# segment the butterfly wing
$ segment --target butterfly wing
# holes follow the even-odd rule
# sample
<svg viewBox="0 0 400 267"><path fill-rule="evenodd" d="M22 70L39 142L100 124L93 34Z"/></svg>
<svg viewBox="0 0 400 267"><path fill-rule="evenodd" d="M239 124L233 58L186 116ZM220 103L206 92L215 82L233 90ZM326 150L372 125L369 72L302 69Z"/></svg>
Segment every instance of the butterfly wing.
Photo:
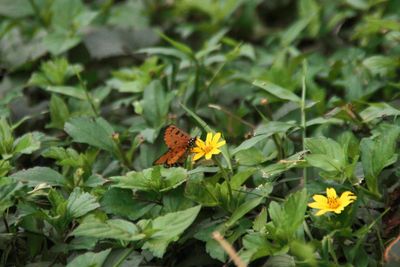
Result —
<svg viewBox="0 0 400 267"><path fill-rule="evenodd" d="M179 163L181 163L180 159L185 155L187 148L182 146L172 149L170 149L158 159L155 162L155 164L163 164L169 166Z"/></svg>
<svg viewBox="0 0 400 267"><path fill-rule="evenodd" d="M166 144L170 149L174 149L180 147L185 147L186 150L186 148L190 139L190 136L185 132L174 125L171 125L166 128L164 135L164 140Z"/></svg>

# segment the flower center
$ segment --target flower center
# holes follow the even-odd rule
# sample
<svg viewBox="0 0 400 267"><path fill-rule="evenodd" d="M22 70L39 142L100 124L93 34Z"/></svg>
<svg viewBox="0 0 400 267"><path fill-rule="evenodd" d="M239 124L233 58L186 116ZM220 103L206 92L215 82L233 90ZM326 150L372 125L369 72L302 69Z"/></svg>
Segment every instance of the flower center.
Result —
<svg viewBox="0 0 400 267"><path fill-rule="evenodd" d="M213 147L211 146L205 146L203 150L205 153L206 154L207 154L212 151Z"/></svg>
<svg viewBox="0 0 400 267"><path fill-rule="evenodd" d="M339 207L340 205L339 199L337 198L328 197L327 203L329 208L331 209L335 209Z"/></svg>

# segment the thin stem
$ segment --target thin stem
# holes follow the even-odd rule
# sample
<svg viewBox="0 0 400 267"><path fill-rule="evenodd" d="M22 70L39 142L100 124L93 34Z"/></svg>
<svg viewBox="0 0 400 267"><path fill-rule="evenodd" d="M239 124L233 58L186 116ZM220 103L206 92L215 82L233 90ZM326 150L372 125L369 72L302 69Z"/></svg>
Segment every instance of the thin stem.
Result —
<svg viewBox="0 0 400 267"><path fill-rule="evenodd" d="M277 157L279 161L285 157L284 152L282 145L282 141L278 133L274 133L272 136L273 141L276 147L278 152L278 156ZM273 121L274 120L273 118L272 111L269 105L269 103L267 103L266 106L266 113L267 117L265 118L269 121Z"/></svg>
<svg viewBox="0 0 400 267"><path fill-rule="evenodd" d="M86 83L82 80L80 75L78 71L75 71L75 73L78 79L80 86L84 89L87 101L88 101L95 116L98 117L99 115L97 111L93 102L93 100L90 95L87 88Z"/></svg>
<svg viewBox="0 0 400 267"><path fill-rule="evenodd" d="M302 137L302 141L303 151L307 150L306 149L305 147L306 131L306 118L305 109L306 89L306 79L307 67L307 63L304 59L303 64L303 68L302 87L301 106L301 117ZM307 169L303 167L303 171L304 185L306 185L307 181Z"/></svg>
<svg viewBox="0 0 400 267"><path fill-rule="evenodd" d="M134 249L134 247L130 247L118 260L113 266L113 267L117 267L121 265L125 260L132 252Z"/></svg>
<svg viewBox="0 0 400 267"><path fill-rule="evenodd" d="M215 157L214 160L214 162L216 162L221 171L224 178L227 184L229 197L229 204L233 198L232 190L230 182L230 178L228 174L226 172L218 158Z"/></svg>
<svg viewBox="0 0 400 267"><path fill-rule="evenodd" d="M10 233L10 231L8 223L6 217L7 213L6 215L6 210L3 214L3 220L7 233Z"/></svg>

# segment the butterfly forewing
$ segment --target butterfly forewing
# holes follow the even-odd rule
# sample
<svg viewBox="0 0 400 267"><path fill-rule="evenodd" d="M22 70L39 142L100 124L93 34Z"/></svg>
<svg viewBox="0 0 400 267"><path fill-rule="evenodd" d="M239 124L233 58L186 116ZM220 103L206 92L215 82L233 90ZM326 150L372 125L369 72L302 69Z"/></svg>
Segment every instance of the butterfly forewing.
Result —
<svg viewBox="0 0 400 267"><path fill-rule="evenodd" d="M192 138L186 133L174 125L171 125L166 128L164 135L164 140L169 149L168 151L155 161L155 164L163 164L167 166L172 166L176 164L182 164L187 156L187 152L190 146Z"/></svg>
<svg viewBox="0 0 400 267"><path fill-rule="evenodd" d="M169 148L174 148L183 146L187 146L190 139L190 136L185 132L177 127L173 125L171 125L166 128L164 135L164 140L166 144Z"/></svg>

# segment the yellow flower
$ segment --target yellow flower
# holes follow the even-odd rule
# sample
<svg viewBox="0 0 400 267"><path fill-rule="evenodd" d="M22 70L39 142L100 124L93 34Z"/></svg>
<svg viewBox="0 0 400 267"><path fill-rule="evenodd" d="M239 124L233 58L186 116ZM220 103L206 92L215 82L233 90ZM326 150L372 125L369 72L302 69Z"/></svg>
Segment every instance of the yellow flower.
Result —
<svg viewBox="0 0 400 267"><path fill-rule="evenodd" d="M344 209L347 206L351 203L357 198L352 192L348 191L342 193L340 197L338 197L334 188L327 188L326 191L327 197L320 195L314 195L313 198L315 202L307 204L309 207L319 209L319 211L315 214L318 216L325 214L327 212L334 212L340 214Z"/></svg>
<svg viewBox="0 0 400 267"><path fill-rule="evenodd" d="M216 155L222 152L218 149L226 143L224 140L220 141L219 140L221 136L221 133L217 133L213 136L211 132L207 134L206 140L205 142L198 138L197 138L195 142L196 146L192 150L193 154L194 152L195 154L193 158L193 162L199 159L204 156L207 160L211 159L212 155Z"/></svg>

